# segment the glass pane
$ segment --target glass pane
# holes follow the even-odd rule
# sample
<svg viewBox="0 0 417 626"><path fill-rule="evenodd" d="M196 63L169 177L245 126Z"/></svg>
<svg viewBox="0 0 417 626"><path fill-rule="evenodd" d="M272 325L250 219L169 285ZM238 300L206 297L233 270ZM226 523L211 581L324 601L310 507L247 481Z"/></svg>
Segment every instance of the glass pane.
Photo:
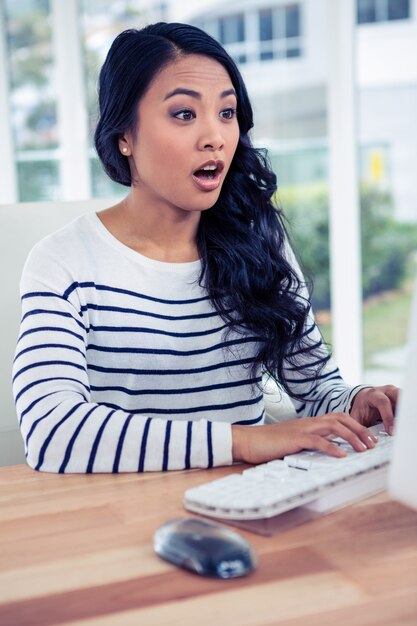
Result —
<svg viewBox="0 0 417 626"><path fill-rule="evenodd" d="M286 55L288 59L289 58L297 57L301 56L301 51L300 49L295 47L296 48L288 48Z"/></svg>
<svg viewBox="0 0 417 626"><path fill-rule="evenodd" d="M260 58L262 61L269 60L273 59L274 56L272 50L267 50L269 51L262 51L260 55Z"/></svg>
<svg viewBox="0 0 417 626"><path fill-rule="evenodd" d="M220 28L220 40L223 44L227 44L239 42L243 42L245 37L244 32L244 17L242 13L235 15L224 17L219 20Z"/></svg>
<svg viewBox="0 0 417 626"><path fill-rule="evenodd" d="M244 64L247 62L247 58L246 54L240 54L234 56L234 59L237 64Z"/></svg>
<svg viewBox="0 0 417 626"><path fill-rule="evenodd" d="M93 197L110 197L119 195L122 196L127 193L127 187L116 183L109 178L104 171L98 158L93 156L90 160L90 166L92 185L92 193Z"/></svg>
<svg viewBox="0 0 417 626"><path fill-rule="evenodd" d="M391 20L402 19L406 19L410 17L410 0L388 0L388 19Z"/></svg>
<svg viewBox="0 0 417 626"><path fill-rule="evenodd" d="M300 34L300 13L298 5L292 5L287 7L285 11L286 29L286 38L294 37L298 37Z"/></svg>
<svg viewBox="0 0 417 626"><path fill-rule="evenodd" d="M357 21L359 24L366 23L371 23L376 21L376 0L357 0Z"/></svg>
<svg viewBox="0 0 417 626"><path fill-rule="evenodd" d="M265 9L259 11L259 35L260 41L269 41L273 39L272 16L272 9Z"/></svg>
<svg viewBox="0 0 417 626"><path fill-rule="evenodd" d="M93 137L97 119L97 93L98 73L113 40L121 31L131 27L139 28L144 25L146 15L139 2L132 0L124 0L117 2L110 2L106 0L81 0L80 4L81 16L81 25L83 36L84 62L87 93L87 102L89 118L89 137Z"/></svg>
<svg viewBox="0 0 417 626"><path fill-rule="evenodd" d="M413 169L410 164L417 161L417 85L410 79L399 82L396 75L385 73L385 79L376 87L371 78L363 79L358 95L360 163L360 188L362 235L362 264L364 351L366 383L375 384L393 383L401 386L405 361L405 348L411 300L411 292L416 273L417 243L417 191ZM390 51L379 45L379 54L375 56L375 71L383 75L382 69L391 64ZM405 23L402 38L413 38Z"/></svg>
<svg viewBox="0 0 417 626"><path fill-rule="evenodd" d="M16 150L55 148L58 142L53 76L52 36L49 17L50 9L48 0L28 0L24 2L13 2L13 0L5 0L5 9L11 100L13 131Z"/></svg>
<svg viewBox="0 0 417 626"><path fill-rule="evenodd" d="M19 202L29 202L45 200L59 199L59 162L56 160L36 160L34 161L22 161L17 163L17 168L19 195Z"/></svg>
<svg viewBox="0 0 417 626"><path fill-rule="evenodd" d="M4 4L8 69L10 85L10 105L14 145L17 163L18 197L20 201L31 201L52 199L58 197L59 177L59 164L56 160L55 149L59 144L56 106L52 34L50 22L50 0L27 0L20 2L5 0Z"/></svg>

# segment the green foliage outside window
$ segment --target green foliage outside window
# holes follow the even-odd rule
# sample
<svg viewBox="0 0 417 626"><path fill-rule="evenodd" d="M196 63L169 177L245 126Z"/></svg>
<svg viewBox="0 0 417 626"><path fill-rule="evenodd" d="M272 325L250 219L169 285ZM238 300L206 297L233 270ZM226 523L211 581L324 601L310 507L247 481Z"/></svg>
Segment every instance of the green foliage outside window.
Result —
<svg viewBox="0 0 417 626"><path fill-rule="evenodd" d="M417 223L401 223L395 219L392 197L389 193L370 186L362 185L360 190L362 243L362 285L364 298L388 290L399 288L407 277L412 260L417 250ZM326 184L288 187L280 189L277 198L278 205L283 208L292 242L306 276L313 282L312 302L316 310L330 309L330 303L328 191ZM349 250L345 256L349 263Z"/></svg>

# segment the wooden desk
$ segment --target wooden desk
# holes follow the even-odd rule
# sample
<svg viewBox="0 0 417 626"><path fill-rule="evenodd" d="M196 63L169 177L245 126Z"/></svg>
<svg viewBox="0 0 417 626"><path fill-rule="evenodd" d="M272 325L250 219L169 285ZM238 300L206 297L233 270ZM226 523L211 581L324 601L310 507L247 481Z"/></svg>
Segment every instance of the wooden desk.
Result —
<svg viewBox="0 0 417 626"><path fill-rule="evenodd" d="M176 568L161 560L152 551L152 537L155 529L167 520L188 515L182 508L182 494L186 488L230 472L230 468L201 471L135 475L91 475L65 476L37 473L23 466L0 469L0 625L5 626L44 626L60 624L106 626L219 626L269 626L283 624L294 626L358 625L391 626L417 625L417 514L381 495L270 538L239 531L251 541L259 557L259 569L249 577L226 581L206 579Z"/></svg>

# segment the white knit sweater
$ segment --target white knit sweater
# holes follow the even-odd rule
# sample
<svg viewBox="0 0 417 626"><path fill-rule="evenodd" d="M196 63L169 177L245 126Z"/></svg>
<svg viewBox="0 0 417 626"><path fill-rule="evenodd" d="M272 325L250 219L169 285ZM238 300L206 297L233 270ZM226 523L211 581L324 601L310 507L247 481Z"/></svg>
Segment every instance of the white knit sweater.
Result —
<svg viewBox="0 0 417 626"><path fill-rule="evenodd" d="M251 384L250 371L257 340L252 334L225 333L225 324L214 310L205 291L198 283L200 262L166 264L144 257L123 244L110 234L95 213L83 216L37 244L28 257L21 280L22 319L13 372L13 384L17 410L29 465L36 469L55 472L103 472L161 470L216 466L232 463L231 424L262 424L264 417L263 395L260 386ZM347 410L356 389L345 384L331 360L321 374L319 384L311 382L301 366L295 370L288 367L288 380L297 392L305 395L305 402L295 401L300 416ZM318 343L322 340L311 318L307 329Z"/></svg>

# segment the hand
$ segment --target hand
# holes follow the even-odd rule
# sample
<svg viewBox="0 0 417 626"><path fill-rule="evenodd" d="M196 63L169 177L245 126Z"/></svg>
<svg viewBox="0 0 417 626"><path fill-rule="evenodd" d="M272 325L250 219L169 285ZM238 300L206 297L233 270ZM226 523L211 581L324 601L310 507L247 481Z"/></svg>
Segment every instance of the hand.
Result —
<svg viewBox="0 0 417 626"><path fill-rule="evenodd" d="M350 443L355 450L359 452L374 447L377 440L365 427L347 413L330 413L318 417L294 419L284 422L268 425L250 427L246 426L232 426L232 451L233 459L253 464L257 464L281 458L288 454L296 453L304 449L316 449L335 457L346 457L346 452L328 438L338 436Z"/></svg>
<svg viewBox="0 0 417 626"><path fill-rule="evenodd" d="M387 385L378 387L371 387L362 389L355 395L350 412L350 415L361 424L368 427L382 420L387 433L392 435L393 431L395 413L399 392L398 388L392 385Z"/></svg>

